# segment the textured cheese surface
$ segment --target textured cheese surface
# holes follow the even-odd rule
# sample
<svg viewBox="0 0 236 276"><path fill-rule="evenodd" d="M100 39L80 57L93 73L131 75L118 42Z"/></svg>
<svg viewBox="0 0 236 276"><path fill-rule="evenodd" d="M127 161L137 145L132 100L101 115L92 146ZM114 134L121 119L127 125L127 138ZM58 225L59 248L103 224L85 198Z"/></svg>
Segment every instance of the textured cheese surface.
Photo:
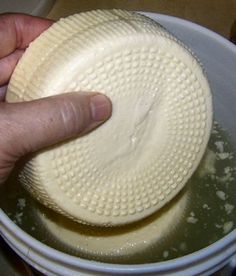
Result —
<svg viewBox="0 0 236 276"><path fill-rule="evenodd" d="M44 213L40 212L37 212L37 217L44 232L46 231L48 239L52 240L54 244L60 243L64 248L66 250L74 254L81 254L87 257L107 257L111 258L126 257L132 256L136 254L141 254L152 249L154 247L160 247L165 240L173 233L176 231L179 224L185 216L186 211L190 202L190 194L189 190L184 192L169 205L161 211L140 222L126 226L121 227L105 228L91 226L87 226L73 222L59 215L56 215L51 212Z"/></svg>
<svg viewBox="0 0 236 276"><path fill-rule="evenodd" d="M38 153L27 163L21 176L21 180L25 187L42 203L71 218L88 224L105 225L122 225L139 220L155 212L168 202L180 191L196 169L203 155L209 138L212 119L212 106L210 89L202 69L194 55L181 43L158 24L150 19L136 13L118 10L95 11L74 15L59 21L42 34L31 44L18 64L11 79L7 94L7 100L12 102L29 100L71 91L101 91L109 97L113 104L113 114L110 120L90 134L53 147Z"/></svg>

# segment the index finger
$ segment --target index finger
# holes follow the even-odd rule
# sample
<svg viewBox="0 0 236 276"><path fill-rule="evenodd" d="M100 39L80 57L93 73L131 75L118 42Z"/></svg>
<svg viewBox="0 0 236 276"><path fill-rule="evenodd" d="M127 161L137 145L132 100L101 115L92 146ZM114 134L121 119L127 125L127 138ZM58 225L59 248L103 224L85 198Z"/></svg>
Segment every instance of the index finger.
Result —
<svg viewBox="0 0 236 276"><path fill-rule="evenodd" d="M0 17L0 58L8 55L13 52L17 49L25 49L29 44L33 40L41 33L49 27L53 22L52 20L23 14L2 14Z"/></svg>

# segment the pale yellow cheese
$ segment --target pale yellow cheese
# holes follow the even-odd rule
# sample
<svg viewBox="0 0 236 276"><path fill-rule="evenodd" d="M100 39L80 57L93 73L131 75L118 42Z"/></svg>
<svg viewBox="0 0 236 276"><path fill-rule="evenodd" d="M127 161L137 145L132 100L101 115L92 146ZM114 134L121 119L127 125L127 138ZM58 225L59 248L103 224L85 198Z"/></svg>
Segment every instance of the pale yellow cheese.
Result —
<svg viewBox="0 0 236 276"><path fill-rule="evenodd" d="M36 219L41 226L48 240L56 246L59 246L68 252L74 254L78 254L82 256L97 258L114 258L117 262L117 258L128 258L133 256L136 254L143 254L155 248L161 247L164 241L166 241L170 235L174 235L177 230L179 225L183 221L191 199L189 190L182 192L170 205L165 207L159 212L148 218L134 224L121 227L104 228L92 226L86 226L69 220L60 215L57 215L51 212L38 211L36 214Z"/></svg>
<svg viewBox="0 0 236 276"><path fill-rule="evenodd" d="M21 176L22 183L39 201L58 212L78 221L90 224L112 226L130 223L144 218L158 210L173 198L182 189L197 167L203 155L209 138L212 120L212 105L210 89L202 68L190 50L154 21L136 13L118 10L94 11L73 15L56 23L36 39L28 48L16 68L10 82L7 94L7 100L12 102L29 100L71 91L101 91L111 99L113 106L113 113L110 120L90 134L56 146L38 153L26 164Z"/></svg>

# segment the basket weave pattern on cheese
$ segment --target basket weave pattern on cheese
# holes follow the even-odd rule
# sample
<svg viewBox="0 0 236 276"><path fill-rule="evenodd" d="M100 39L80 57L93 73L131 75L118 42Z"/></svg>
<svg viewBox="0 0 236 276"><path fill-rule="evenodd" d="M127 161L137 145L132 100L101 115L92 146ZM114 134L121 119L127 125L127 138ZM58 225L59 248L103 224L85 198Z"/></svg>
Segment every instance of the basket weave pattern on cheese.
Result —
<svg viewBox="0 0 236 276"><path fill-rule="evenodd" d="M139 220L153 213L169 201L179 192L195 170L204 152L209 137L212 117L211 97L209 87L201 67L190 51L159 25L148 18L135 13L115 10L111 11L94 11L68 17L56 23L32 43L15 70L9 86L8 101L22 101L72 91L100 91L109 96L113 104L113 114L110 120L90 134L61 144L36 154L26 165L21 177L23 183L30 192L44 204L65 215L81 222L100 225L119 225Z"/></svg>

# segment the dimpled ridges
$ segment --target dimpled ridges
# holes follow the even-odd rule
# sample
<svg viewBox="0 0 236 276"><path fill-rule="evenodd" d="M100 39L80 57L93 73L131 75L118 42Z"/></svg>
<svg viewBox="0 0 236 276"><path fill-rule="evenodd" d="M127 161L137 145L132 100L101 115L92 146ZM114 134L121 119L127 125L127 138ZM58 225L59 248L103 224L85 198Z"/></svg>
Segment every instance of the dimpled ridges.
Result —
<svg viewBox="0 0 236 276"><path fill-rule="evenodd" d="M188 209L191 197L189 191L185 190L180 196L176 197L169 208L163 208L162 211L155 214L144 220L134 224L121 227L111 228L85 226L80 224L71 222L51 212L44 211L36 213L36 217L39 221L39 225L47 232L49 239L53 239L54 244L57 243L63 243L63 247L74 254L82 253L81 257L92 258L98 261L100 256L106 257L107 255L111 261L111 257L117 260L117 257L125 257L129 256L129 258L135 254L143 254L149 250L149 252L153 251L153 246L157 247L161 245L164 239L168 238L170 234L176 231L176 227L182 220L185 216L185 213Z"/></svg>
<svg viewBox="0 0 236 276"><path fill-rule="evenodd" d="M22 178L26 188L44 204L73 219L86 223L101 225L118 225L133 222L145 217L159 209L179 192L195 170L204 152L210 133L212 113L210 91L205 77L200 66L189 50L180 43L160 26L151 20L134 13L113 10L92 12L76 15L60 21L47 31L31 45L16 69L9 87L9 100L29 99L70 91L103 91L113 102L113 114L110 120L90 134L53 147L36 155L26 166ZM35 66L23 82L21 74L31 68L31 54L37 54L38 59L32 58ZM54 48L53 53L49 48Z"/></svg>

